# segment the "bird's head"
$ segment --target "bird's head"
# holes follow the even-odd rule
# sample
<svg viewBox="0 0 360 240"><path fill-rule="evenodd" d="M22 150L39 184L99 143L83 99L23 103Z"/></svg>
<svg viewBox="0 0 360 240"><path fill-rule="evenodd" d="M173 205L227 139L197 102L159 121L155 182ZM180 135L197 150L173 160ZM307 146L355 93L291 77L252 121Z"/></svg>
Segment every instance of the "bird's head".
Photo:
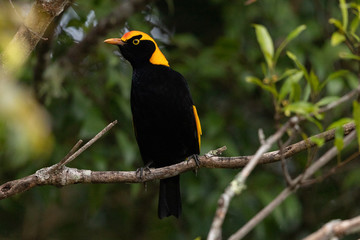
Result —
<svg viewBox="0 0 360 240"><path fill-rule="evenodd" d="M151 64L169 66L168 62L165 57L160 50L157 45L153 38L152 38L147 34L140 31L131 31L126 33L120 38L113 38L107 39L103 42L110 44L117 45L119 48L121 53L124 57L126 59L135 67L147 64Z"/></svg>

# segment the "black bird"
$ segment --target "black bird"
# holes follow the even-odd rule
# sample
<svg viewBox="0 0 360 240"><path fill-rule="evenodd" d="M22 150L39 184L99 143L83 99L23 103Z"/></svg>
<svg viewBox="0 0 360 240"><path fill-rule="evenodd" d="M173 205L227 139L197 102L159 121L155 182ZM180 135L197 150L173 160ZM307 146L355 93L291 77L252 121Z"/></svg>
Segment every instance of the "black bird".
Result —
<svg viewBox="0 0 360 240"><path fill-rule="evenodd" d="M129 31L120 38L113 38L105 40L104 42L118 46L123 57L129 61L133 68L131 92L131 107L133 118L134 131L143 162L147 166L158 168L178 163L189 157L193 156L197 157L200 151L200 137L202 133L200 123L195 106L191 97L188 85L184 77L179 73L170 68L167 60L158 47L156 43L148 34L138 31ZM169 178L160 180L160 185L158 209L158 215L160 219L172 215L178 218L181 213L181 201L179 175Z"/></svg>

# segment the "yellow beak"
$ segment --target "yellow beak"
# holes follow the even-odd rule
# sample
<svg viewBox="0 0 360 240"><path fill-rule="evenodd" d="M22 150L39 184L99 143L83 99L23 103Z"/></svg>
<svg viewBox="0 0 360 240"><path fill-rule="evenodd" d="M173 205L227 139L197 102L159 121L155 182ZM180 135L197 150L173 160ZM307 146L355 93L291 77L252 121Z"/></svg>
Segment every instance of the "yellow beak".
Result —
<svg viewBox="0 0 360 240"><path fill-rule="evenodd" d="M106 43L114 45L118 45L122 46L126 43L119 38L109 38L111 39L107 39L103 42Z"/></svg>

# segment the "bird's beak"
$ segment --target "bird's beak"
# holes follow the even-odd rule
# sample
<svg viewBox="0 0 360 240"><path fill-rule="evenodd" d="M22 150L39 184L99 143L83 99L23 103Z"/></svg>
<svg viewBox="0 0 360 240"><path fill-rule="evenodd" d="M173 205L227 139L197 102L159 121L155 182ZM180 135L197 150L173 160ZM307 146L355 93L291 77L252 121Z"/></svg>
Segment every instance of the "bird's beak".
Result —
<svg viewBox="0 0 360 240"><path fill-rule="evenodd" d="M106 43L114 45L118 45L122 46L126 43L119 38L109 38L111 39L107 39L103 42Z"/></svg>

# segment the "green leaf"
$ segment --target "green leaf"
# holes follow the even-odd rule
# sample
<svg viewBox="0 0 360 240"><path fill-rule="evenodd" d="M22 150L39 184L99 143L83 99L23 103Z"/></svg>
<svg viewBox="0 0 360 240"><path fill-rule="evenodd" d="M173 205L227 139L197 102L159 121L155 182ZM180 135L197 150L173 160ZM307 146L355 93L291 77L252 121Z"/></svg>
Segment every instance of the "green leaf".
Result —
<svg viewBox="0 0 360 240"><path fill-rule="evenodd" d="M357 101L353 101L353 116L355 123L357 134L357 142L358 140L359 150L360 148L360 105Z"/></svg>
<svg viewBox="0 0 360 240"><path fill-rule="evenodd" d="M345 0L340 0L340 6L342 17L342 26L344 31L346 32L346 31L348 24L348 11L347 7L348 8Z"/></svg>
<svg viewBox="0 0 360 240"><path fill-rule="evenodd" d="M350 7L355 9L356 10L355 14L358 18L360 11L360 5L354 2L350 2L352 3L349 3Z"/></svg>
<svg viewBox="0 0 360 240"><path fill-rule="evenodd" d="M341 70L334 72L330 74L326 80L327 81L337 78L342 77L349 73L349 71L347 70Z"/></svg>
<svg viewBox="0 0 360 240"><path fill-rule="evenodd" d="M340 70L335 72L334 72L329 75L325 81L321 83L320 88L320 90L324 88L329 81L343 77L349 73L349 71L347 70Z"/></svg>
<svg viewBox="0 0 360 240"><path fill-rule="evenodd" d="M354 12L355 16L351 22L350 25L350 29L349 31L351 36L355 38L357 42L360 42L360 38L356 33L357 30L360 22L360 5L353 2L349 4L350 6L350 7L354 9L353 14Z"/></svg>
<svg viewBox="0 0 360 240"><path fill-rule="evenodd" d="M344 32L344 30L342 24L339 20L332 18L330 18L329 21L330 24L332 24L338 28L339 30Z"/></svg>
<svg viewBox="0 0 360 240"><path fill-rule="evenodd" d="M358 27L359 23L359 17L353 17L355 18L351 21L350 26L350 32L351 34L355 34L356 31Z"/></svg>
<svg viewBox="0 0 360 240"><path fill-rule="evenodd" d="M294 94L293 91L295 90L294 85L298 85L299 80L303 77L303 72L301 71L297 71L297 72L289 76L285 81L280 90L278 101L282 101L286 96L286 95L290 93Z"/></svg>
<svg viewBox="0 0 360 240"><path fill-rule="evenodd" d="M342 118L332 123L327 129L327 130L336 128L335 129L335 135L334 144L339 152L343 149L344 145L343 139L344 135L343 125L353 121L353 119L349 118Z"/></svg>
<svg viewBox="0 0 360 240"><path fill-rule="evenodd" d="M339 55L340 58L354 60L360 61L360 56L355 55L348 52L340 52Z"/></svg>
<svg viewBox="0 0 360 240"><path fill-rule="evenodd" d="M351 118L342 118L336 121L331 124L330 125L327 129L328 130L340 127L342 128L343 126L344 125L353 121L353 119Z"/></svg>
<svg viewBox="0 0 360 240"><path fill-rule="evenodd" d="M266 65L263 61L261 64L261 69L264 76L265 78L267 75L267 70Z"/></svg>
<svg viewBox="0 0 360 240"><path fill-rule="evenodd" d="M269 68L273 68L273 62L274 48L272 39L266 28L262 25L256 24L254 24L257 40L259 44L264 56L266 61Z"/></svg>
<svg viewBox="0 0 360 240"><path fill-rule="evenodd" d="M292 85L292 90L290 94L289 100L292 102L292 101L297 102L295 101L300 101L302 90L301 86L299 85L301 84L295 83L293 84Z"/></svg>
<svg viewBox="0 0 360 240"><path fill-rule="evenodd" d="M245 79L246 81L250 83L254 83L259 86L263 89L270 92L275 96L273 97L277 97L278 94L276 89L274 89L276 88L269 85L264 84L261 80L255 77L251 76L247 76Z"/></svg>
<svg viewBox="0 0 360 240"><path fill-rule="evenodd" d="M289 76L294 74L300 70L293 68L292 69L288 69L279 77L277 81L280 81L288 77Z"/></svg>
<svg viewBox="0 0 360 240"><path fill-rule="evenodd" d="M319 147L323 146L325 142L325 139L324 138L320 138L313 136L309 138L311 139L310 140L314 143Z"/></svg>
<svg viewBox="0 0 360 240"><path fill-rule="evenodd" d="M289 33L289 34L286 38L285 42L288 43L298 36L298 35L306 29L306 25L301 25L296 28L296 29Z"/></svg>
<svg viewBox="0 0 360 240"><path fill-rule="evenodd" d="M307 102L300 101L288 105L284 107L284 111L286 116L289 116L291 112L305 116L309 116L309 114L314 113L314 114L318 111L318 107L311 103Z"/></svg>
<svg viewBox="0 0 360 240"><path fill-rule="evenodd" d="M313 117L312 117L309 115L304 117L310 122L314 123L317 127L319 130L319 131L323 131L323 127L321 123L322 122L320 122Z"/></svg>
<svg viewBox="0 0 360 240"><path fill-rule="evenodd" d="M360 37L355 33L350 33L351 36L355 38L356 41L360 42Z"/></svg>
<svg viewBox="0 0 360 240"><path fill-rule="evenodd" d="M334 32L331 37L331 44L332 46L336 46L345 41L345 39L346 39L344 35L338 32Z"/></svg>
<svg viewBox="0 0 360 240"><path fill-rule="evenodd" d="M309 80L309 76L308 72L304 66L299 62L296 56L292 52L288 51L286 53L289 58L294 61L294 62L299 69L303 71L304 77L305 77L308 82Z"/></svg>
<svg viewBox="0 0 360 240"><path fill-rule="evenodd" d="M303 97L303 101L308 101L310 97L311 93L311 89L310 84L307 84L304 89Z"/></svg>
<svg viewBox="0 0 360 240"><path fill-rule="evenodd" d="M326 97L325 97L320 100L316 103L316 106L320 107L323 106L327 105L338 100L340 98L337 96L328 96Z"/></svg>
<svg viewBox="0 0 360 240"><path fill-rule="evenodd" d="M319 80L317 76L312 69L309 76L309 83L314 93L318 93L319 91L319 84L320 86Z"/></svg>
<svg viewBox="0 0 360 240"><path fill-rule="evenodd" d="M335 130L335 137L334 144L336 147L339 153L343 148L344 146L343 136L344 138L344 131L342 127L337 127Z"/></svg>
<svg viewBox="0 0 360 240"><path fill-rule="evenodd" d="M277 49L275 53L274 62L276 63L278 58L283 50L287 45L288 44L301 33L306 29L306 25L301 25L296 28L296 29L289 33L285 40L283 41Z"/></svg>

